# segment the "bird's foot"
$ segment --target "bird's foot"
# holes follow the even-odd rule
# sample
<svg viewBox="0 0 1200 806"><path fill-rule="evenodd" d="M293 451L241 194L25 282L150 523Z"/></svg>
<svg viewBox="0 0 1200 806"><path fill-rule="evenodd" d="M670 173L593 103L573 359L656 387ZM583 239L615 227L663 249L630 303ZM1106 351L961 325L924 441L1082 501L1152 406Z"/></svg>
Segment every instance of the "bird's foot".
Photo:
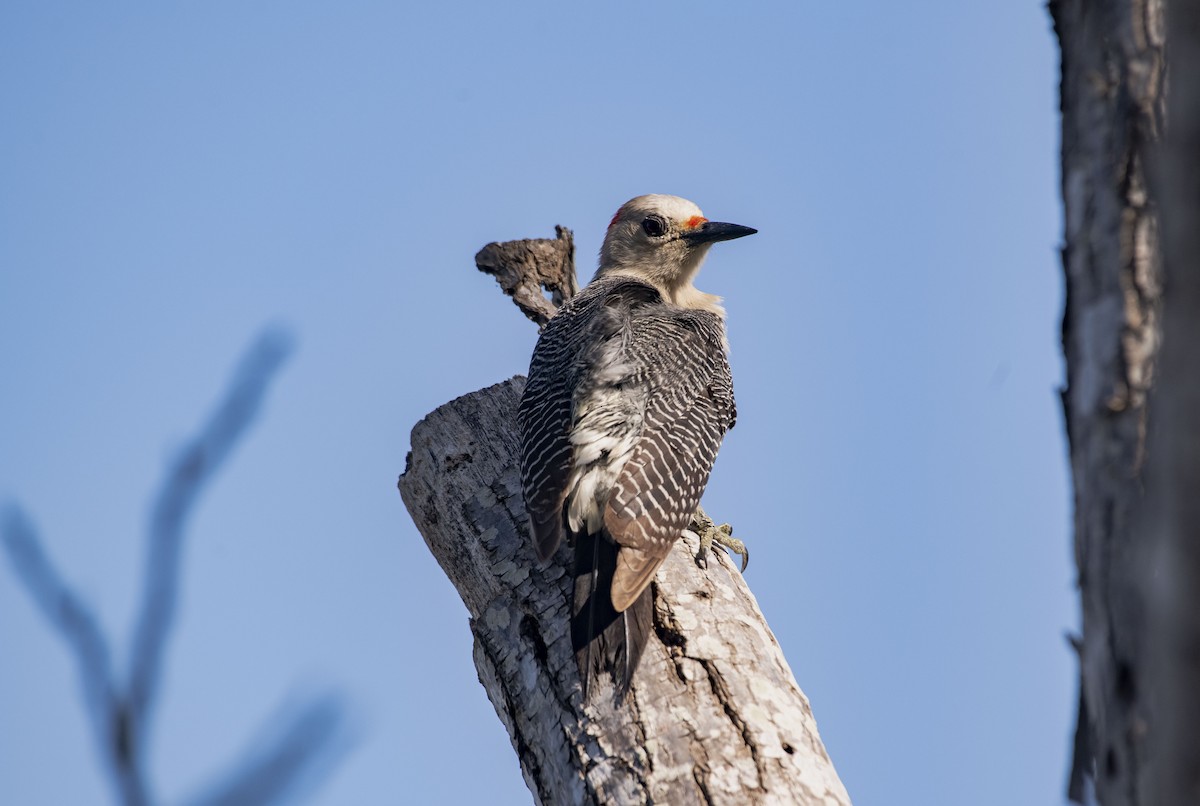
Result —
<svg viewBox="0 0 1200 806"><path fill-rule="evenodd" d="M743 573L748 565L749 553L743 541L733 537L731 524L726 523L718 526L713 521L704 511L702 507L697 507L690 528L698 534L700 539L700 548L695 558L698 566L707 569L708 556L715 544L739 556L742 560L741 569Z"/></svg>

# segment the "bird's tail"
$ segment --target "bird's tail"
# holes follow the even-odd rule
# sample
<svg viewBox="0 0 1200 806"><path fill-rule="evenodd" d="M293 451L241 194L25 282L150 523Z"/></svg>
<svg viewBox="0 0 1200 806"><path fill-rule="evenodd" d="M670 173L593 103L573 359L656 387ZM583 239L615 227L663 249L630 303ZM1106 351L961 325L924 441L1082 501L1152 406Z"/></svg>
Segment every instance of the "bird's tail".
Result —
<svg viewBox="0 0 1200 806"><path fill-rule="evenodd" d="M632 678L646 645L652 625L653 610L652 586L647 586L635 602L623 612L617 612L611 599L611 585L617 562L618 546L602 532L592 534L576 533L575 538L575 582L571 624L572 643L580 673L585 701L591 688L603 673L612 674L620 698L628 691Z"/></svg>

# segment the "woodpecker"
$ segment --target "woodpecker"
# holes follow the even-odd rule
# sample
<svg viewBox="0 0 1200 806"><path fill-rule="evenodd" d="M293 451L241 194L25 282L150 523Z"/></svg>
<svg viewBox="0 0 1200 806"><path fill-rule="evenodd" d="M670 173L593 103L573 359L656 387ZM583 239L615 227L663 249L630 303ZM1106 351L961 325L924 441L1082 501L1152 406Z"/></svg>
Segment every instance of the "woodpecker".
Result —
<svg viewBox="0 0 1200 806"><path fill-rule="evenodd" d="M522 482L533 544L540 561L548 561L566 536L573 542L575 579L571 633L584 693L604 670L614 675L619 694L627 691L652 626L651 580L696 511L725 432L734 425L736 414L721 298L696 289L692 282L713 243L755 234L755 228L708 221L693 202L671 195L644 195L623 204L612 219L602 245L598 270L590 283L551 318L538 339L518 412Z"/></svg>

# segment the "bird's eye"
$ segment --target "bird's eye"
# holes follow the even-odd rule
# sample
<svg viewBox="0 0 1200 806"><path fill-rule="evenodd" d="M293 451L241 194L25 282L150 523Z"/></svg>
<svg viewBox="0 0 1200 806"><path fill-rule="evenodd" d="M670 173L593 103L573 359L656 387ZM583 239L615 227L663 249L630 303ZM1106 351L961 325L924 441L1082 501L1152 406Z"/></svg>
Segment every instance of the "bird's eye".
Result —
<svg viewBox="0 0 1200 806"><path fill-rule="evenodd" d="M664 219L657 215L653 215L646 218L642 223L642 227L646 234L653 237L659 237L665 234L667 230L667 225Z"/></svg>

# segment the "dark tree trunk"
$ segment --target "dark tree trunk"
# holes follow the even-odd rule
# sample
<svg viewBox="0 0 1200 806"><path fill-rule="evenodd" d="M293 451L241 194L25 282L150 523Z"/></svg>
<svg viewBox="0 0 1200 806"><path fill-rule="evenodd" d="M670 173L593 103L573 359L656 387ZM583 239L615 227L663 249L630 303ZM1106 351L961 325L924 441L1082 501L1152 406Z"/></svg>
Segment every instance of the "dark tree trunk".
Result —
<svg viewBox="0 0 1200 806"><path fill-rule="evenodd" d="M1165 19L1161 0L1051 0L1050 9L1061 46L1062 186L1065 214L1064 268L1067 288L1062 340L1067 362L1067 384L1063 396L1075 497L1075 549L1082 608L1082 636L1078 642L1081 681L1078 730L1069 787L1069 796L1082 802L1090 778L1104 806L1139 803L1145 781L1148 704L1142 676L1146 650L1145 544L1140 523L1147 452L1148 401L1158 356L1162 294L1158 205L1148 168L1164 129Z"/></svg>
<svg viewBox="0 0 1200 806"><path fill-rule="evenodd" d="M1161 187L1164 255L1163 340L1158 377L1151 401L1152 414L1147 465L1147 504L1144 522L1149 545L1146 577L1150 650L1145 664L1151 711L1149 748L1153 764L1146 781L1144 802L1169 806L1200 803L1200 7L1182 1L1169 7L1169 84L1167 145L1155 174Z"/></svg>

